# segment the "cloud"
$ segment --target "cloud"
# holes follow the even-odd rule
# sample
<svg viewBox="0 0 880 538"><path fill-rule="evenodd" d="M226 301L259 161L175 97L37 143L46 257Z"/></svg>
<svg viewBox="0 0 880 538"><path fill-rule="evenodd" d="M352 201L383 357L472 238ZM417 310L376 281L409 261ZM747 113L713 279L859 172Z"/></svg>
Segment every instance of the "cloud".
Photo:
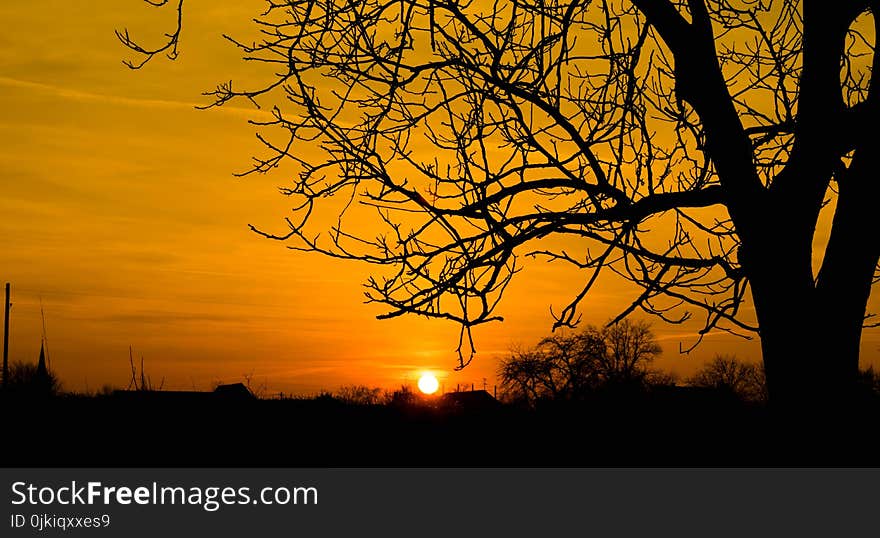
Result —
<svg viewBox="0 0 880 538"><path fill-rule="evenodd" d="M65 99L97 102L127 106L147 108L164 108L192 110L206 104L171 100L148 99L102 94L85 91L48 84L9 77L0 76L0 86L5 86L41 92ZM271 117L270 113L264 110L226 105L214 109L219 112L252 119L256 117Z"/></svg>
<svg viewBox="0 0 880 538"><path fill-rule="evenodd" d="M194 313L159 311L148 312L139 312L119 314L113 314L98 316L92 319L103 322L133 324L160 324L164 325L173 324L184 322L211 322L228 323L241 321L241 315L237 315L231 314L227 315L214 313L214 314L202 312Z"/></svg>

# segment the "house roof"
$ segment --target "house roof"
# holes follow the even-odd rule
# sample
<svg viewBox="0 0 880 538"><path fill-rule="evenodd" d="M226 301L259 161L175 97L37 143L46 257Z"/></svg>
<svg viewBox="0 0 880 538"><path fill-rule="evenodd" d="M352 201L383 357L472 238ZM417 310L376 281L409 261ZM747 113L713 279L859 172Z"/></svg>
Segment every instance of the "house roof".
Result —
<svg viewBox="0 0 880 538"><path fill-rule="evenodd" d="M241 398L253 398L254 396L252 392L242 383L234 383L232 384L227 384L219 385L215 388L214 393L219 396Z"/></svg>
<svg viewBox="0 0 880 538"><path fill-rule="evenodd" d="M501 404L490 393L485 390L474 390L472 391L462 391L446 393L441 398L441 404L449 406L453 406L465 408L485 408L497 406Z"/></svg>

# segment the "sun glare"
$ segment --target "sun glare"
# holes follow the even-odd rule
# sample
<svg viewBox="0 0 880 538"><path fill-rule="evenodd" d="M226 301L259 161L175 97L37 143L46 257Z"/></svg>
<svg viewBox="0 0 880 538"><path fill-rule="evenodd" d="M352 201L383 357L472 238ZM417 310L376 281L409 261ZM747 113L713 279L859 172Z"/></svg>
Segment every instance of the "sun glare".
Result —
<svg viewBox="0 0 880 538"><path fill-rule="evenodd" d="M423 393L428 394L432 394L438 390L439 384L437 377L430 373L424 373L418 381L418 387Z"/></svg>

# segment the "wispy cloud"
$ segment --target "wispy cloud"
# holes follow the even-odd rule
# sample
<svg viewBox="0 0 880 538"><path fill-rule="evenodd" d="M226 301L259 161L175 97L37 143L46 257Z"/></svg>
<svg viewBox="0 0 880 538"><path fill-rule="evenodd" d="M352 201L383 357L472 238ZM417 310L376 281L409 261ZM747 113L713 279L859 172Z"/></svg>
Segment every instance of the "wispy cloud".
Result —
<svg viewBox="0 0 880 538"><path fill-rule="evenodd" d="M43 83L9 77L0 76L0 86L21 88L46 93L60 98L83 101L101 102L125 106L148 108L167 108L192 110L199 106L204 106L206 103L198 103L172 100L150 99L104 94L97 93ZM215 109L220 112L251 119L257 117L269 117L270 113L264 110L225 105Z"/></svg>

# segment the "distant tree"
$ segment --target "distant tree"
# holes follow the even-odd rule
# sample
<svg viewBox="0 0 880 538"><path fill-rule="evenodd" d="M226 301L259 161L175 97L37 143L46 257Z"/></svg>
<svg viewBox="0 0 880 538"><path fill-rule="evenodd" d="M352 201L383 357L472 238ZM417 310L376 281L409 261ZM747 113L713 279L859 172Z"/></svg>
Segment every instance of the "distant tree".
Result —
<svg viewBox="0 0 880 538"><path fill-rule="evenodd" d="M335 395L336 398L346 403L354 405L375 405L380 403L381 399L382 389L376 387L372 388L364 385L347 385L339 388Z"/></svg>
<svg viewBox="0 0 880 538"><path fill-rule="evenodd" d="M507 399L532 404L540 400L567 400L578 399L601 387L640 384L647 382L651 373L648 366L661 351L647 322L626 319L602 328L588 327L578 333L554 335L544 339L533 349L518 350L502 360L499 369L503 396Z"/></svg>
<svg viewBox="0 0 880 538"><path fill-rule="evenodd" d="M877 397L880 397L880 372L876 371L873 366L870 366L866 369L859 371L859 386L865 391Z"/></svg>
<svg viewBox="0 0 880 538"><path fill-rule="evenodd" d="M742 361L731 355L716 355L714 359L686 381L693 386L719 389L729 391L745 401L756 402L764 402L767 398L765 377L763 369L760 365Z"/></svg>
<svg viewBox="0 0 880 538"><path fill-rule="evenodd" d="M587 390L594 388L600 383L597 358L603 352L604 344L598 336L595 330L588 330L581 333L567 335L561 334L542 339L534 349L516 350L508 357L502 360L499 371L502 382L502 394L509 399L522 400L533 402L542 399L564 399L573 398Z"/></svg>
<svg viewBox="0 0 880 538"><path fill-rule="evenodd" d="M35 364L17 361L9 364L9 375L7 387L7 391L12 394L35 396L49 396L58 394L61 389L61 384L56 375L52 370L47 368L42 370Z"/></svg>
<svg viewBox="0 0 880 538"><path fill-rule="evenodd" d="M633 321L625 320L609 325L599 331L598 336L605 344L605 352L598 355L600 371L606 382L615 383L627 383L643 380L647 372L647 367L662 351L653 334L648 323L642 320Z"/></svg>
<svg viewBox="0 0 880 538"><path fill-rule="evenodd" d="M509 0L478 2L471 0L274 0L256 20L260 41L233 41L248 61L274 69L249 85L224 80L210 95L218 107L236 100L269 106L271 117L257 121L266 153L254 159L253 174L292 168L291 181L281 192L295 200L282 233L258 232L296 248L376 264L388 272L368 281L368 298L388 306L383 319L410 313L460 322L465 343L473 326L500 319L495 307L527 255L567 263L587 273L569 303L557 313L556 327L577 324L579 304L608 271L629 280L637 290L619 317L641 310L675 324L704 313L701 335L716 329L759 335L772 398L795 409L845 401L857 379L861 334L880 256L875 206L880 194L880 135L880 92L873 80L880 58L875 52L878 0ZM128 65L137 69L159 54L177 57L185 0L145 0L175 10L171 24L156 45L143 45L124 30L117 35L137 56ZM831 213L828 246L813 251L820 214ZM377 226L363 226L368 214Z"/></svg>

